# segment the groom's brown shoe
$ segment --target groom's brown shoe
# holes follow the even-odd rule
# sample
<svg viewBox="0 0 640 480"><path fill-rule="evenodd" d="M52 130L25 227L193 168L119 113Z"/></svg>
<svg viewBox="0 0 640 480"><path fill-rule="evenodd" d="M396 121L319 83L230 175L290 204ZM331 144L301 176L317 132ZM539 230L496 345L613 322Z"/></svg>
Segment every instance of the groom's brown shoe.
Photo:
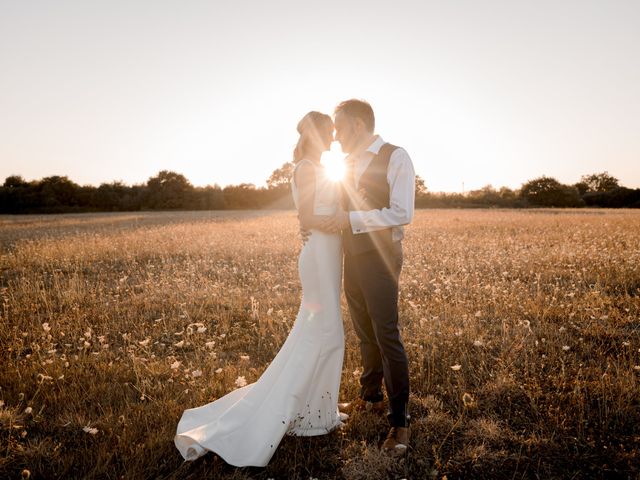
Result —
<svg viewBox="0 0 640 480"><path fill-rule="evenodd" d="M350 415L357 411L365 411L381 415L383 415L387 412L385 401L383 400L375 402L367 401L358 397L357 399L351 402L345 403L338 403L338 408L340 412Z"/></svg>
<svg viewBox="0 0 640 480"><path fill-rule="evenodd" d="M395 457L400 457L405 455L408 449L410 432L408 427L392 427L389 432L382 446L383 451L384 451Z"/></svg>

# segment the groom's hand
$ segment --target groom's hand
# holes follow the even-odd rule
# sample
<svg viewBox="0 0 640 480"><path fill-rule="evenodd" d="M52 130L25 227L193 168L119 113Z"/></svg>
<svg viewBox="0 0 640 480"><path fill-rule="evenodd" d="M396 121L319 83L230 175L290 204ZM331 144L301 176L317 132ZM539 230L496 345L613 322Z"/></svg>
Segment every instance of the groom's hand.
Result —
<svg viewBox="0 0 640 480"><path fill-rule="evenodd" d="M337 231L335 223L334 216L325 216L327 217L323 217L318 226L318 229L324 232L329 233L337 233Z"/></svg>
<svg viewBox="0 0 640 480"><path fill-rule="evenodd" d="M333 220L335 228L338 232L350 228L350 220L349 213L343 210L340 210L334 215Z"/></svg>

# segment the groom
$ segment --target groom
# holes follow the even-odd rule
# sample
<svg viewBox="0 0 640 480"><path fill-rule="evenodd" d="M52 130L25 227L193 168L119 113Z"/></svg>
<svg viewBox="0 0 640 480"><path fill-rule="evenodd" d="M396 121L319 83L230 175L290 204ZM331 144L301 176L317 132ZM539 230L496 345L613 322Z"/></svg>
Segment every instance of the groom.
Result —
<svg viewBox="0 0 640 480"><path fill-rule="evenodd" d="M351 413L357 410L366 410L382 413L386 410L391 429L383 445L384 450L399 456L405 453L409 444L408 413L409 383L408 362L398 327L398 283L403 257L402 252L403 226L411 222L414 211L415 173L410 157L404 149L384 142L380 136L374 134L375 120L373 110L367 102L359 100L346 100L335 108L335 137L348 157L343 194L343 210L333 218L333 227L342 231L344 254L344 289L354 327L359 339L363 366L363 372L360 378L361 389L359 398L349 403L338 404L342 412ZM384 401L382 389L383 379L389 402L387 409Z"/></svg>

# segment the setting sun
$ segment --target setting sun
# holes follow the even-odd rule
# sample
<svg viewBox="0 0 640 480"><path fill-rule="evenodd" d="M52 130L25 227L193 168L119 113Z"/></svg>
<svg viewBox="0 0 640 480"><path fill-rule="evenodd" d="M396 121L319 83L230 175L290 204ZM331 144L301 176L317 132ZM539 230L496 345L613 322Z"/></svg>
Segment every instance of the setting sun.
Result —
<svg viewBox="0 0 640 480"><path fill-rule="evenodd" d="M327 175L332 181L337 182L342 181L345 172L344 161L345 154L341 150L338 142L333 142L330 150L323 153L321 159L321 163L325 168Z"/></svg>

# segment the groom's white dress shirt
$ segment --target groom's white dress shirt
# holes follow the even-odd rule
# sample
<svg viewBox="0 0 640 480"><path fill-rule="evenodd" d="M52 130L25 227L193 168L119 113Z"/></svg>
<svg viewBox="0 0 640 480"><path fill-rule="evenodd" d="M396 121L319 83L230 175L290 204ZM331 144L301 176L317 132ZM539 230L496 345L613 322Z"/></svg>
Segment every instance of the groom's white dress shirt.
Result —
<svg viewBox="0 0 640 480"><path fill-rule="evenodd" d="M390 188L390 208L362 211L353 211L349 212L350 223L354 234L371 232L392 227L392 241L401 241L404 236L404 230L402 226L411 223L414 213L415 191L415 171L411 160L407 152L402 148L397 148L391 155L387 172L387 178ZM381 147L386 143L380 136L376 136L374 142L363 152L356 157L353 172L356 190L361 177L368 167L373 157L378 154Z"/></svg>

